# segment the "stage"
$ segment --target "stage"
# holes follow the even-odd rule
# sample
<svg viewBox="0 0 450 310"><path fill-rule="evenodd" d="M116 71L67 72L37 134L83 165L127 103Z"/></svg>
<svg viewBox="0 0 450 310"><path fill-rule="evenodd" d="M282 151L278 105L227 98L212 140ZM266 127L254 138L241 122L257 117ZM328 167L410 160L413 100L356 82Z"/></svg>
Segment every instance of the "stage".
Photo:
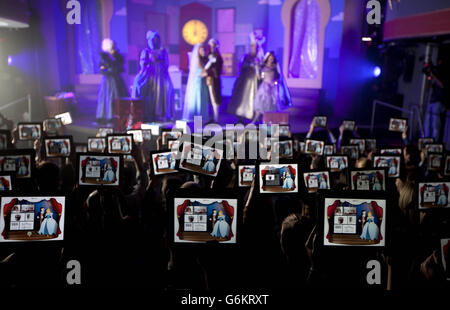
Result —
<svg viewBox="0 0 450 310"><path fill-rule="evenodd" d="M73 136L76 143L85 143L88 137L95 136L99 127L113 127L113 125L97 125L95 117L95 112L97 105L97 101L98 84L79 84L75 89L74 98L75 96L74 110L72 113L73 123L66 127L66 133ZM306 133L309 129L313 117L319 113L319 96L317 90L309 90L291 89L292 106L282 111L289 114L289 123L292 133L297 134ZM219 108L219 120L218 124L224 129L227 124L234 125L240 123L245 125L250 123L252 120L240 119L236 116L228 113L227 108L232 96L222 96L222 103ZM170 128L174 127L175 122L161 122L157 124L163 127ZM330 127L338 129L340 123L338 120L330 119ZM175 112L176 120L182 120L182 110L179 110ZM228 89L224 92L232 94ZM127 118L126 114L120 117Z"/></svg>

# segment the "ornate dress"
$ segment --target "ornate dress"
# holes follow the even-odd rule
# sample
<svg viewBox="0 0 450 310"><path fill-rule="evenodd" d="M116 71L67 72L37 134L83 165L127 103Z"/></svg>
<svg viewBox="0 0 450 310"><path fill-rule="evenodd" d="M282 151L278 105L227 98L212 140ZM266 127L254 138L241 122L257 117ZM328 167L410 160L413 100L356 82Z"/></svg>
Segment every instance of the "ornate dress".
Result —
<svg viewBox="0 0 450 310"><path fill-rule="evenodd" d="M162 48L148 47L141 52L140 59L140 70L136 77L135 76L132 98L142 98L144 102L144 121L151 121L157 120L161 121L173 119L174 100L173 102L173 86L168 71L168 55L166 49Z"/></svg>
<svg viewBox="0 0 450 310"><path fill-rule="evenodd" d="M228 113L249 119L252 119L254 115L254 104L258 87L258 80L259 60L256 55L246 54L241 63L240 70L240 74L234 85L231 102L228 108Z"/></svg>

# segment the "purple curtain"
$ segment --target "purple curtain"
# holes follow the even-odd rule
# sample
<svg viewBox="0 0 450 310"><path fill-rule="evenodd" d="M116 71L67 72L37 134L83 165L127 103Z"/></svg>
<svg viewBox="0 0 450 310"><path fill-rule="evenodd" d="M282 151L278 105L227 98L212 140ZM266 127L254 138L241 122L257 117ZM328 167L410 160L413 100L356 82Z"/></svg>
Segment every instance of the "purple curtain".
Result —
<svg viewBox="0 0 450 310"><path fill-rule="evenodd" d="M316 0L300 0L296 5L294 10L293 23L292 47L290 55L288 78L316 79L318 74L318 54L320 18L320 7Z"/></svg>
<svg viewBox="0 0 450 310"><path fill-rule="evenodd" d="M81 0L81 24L76 26L77 60L77 73L88 74L93 74L99 72L101 45L101 6L99 0Z"/></svg>

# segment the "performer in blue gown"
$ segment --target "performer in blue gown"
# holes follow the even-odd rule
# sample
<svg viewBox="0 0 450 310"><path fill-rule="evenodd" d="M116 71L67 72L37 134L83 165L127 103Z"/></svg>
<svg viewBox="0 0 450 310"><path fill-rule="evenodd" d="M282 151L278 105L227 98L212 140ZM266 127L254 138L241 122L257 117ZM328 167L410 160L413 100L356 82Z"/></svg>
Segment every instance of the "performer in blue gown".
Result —
<svg viewBox="0 0 450 310"><path fill-rule="evenodd" d="M114 100L123 97L128 97L128 91L126 86L120 75L123 71L124 58L119 53L114 42L110 39L104 39L102 42L102 48L100 68L102 76L103 74L97 100L97 109L96 114L97 122L102 123L112 121L112 112Z"/></svg>
<svg viewBox="0 0 450 310"><path fill-rule="evenodd" d="M209 91L206 80L207 74L205 66L208 62L208 57L206 56L204 47L200 44L196 44L191 52L189 60L189 74L186 88L183 115L183 119L188 120L193 120L194 116L201 116L204 124L209 121L211 117L211 108Z"/></svg>
<svg viewBox="0 0 450 310"><path fill-rule="evenodd" d="M132 98L142 98L144 102L144 121L163 121L173 119L174 115L173 107L174 103L173 96L173 85L168 72L168 54L165 48L161 47L161 41L158 32L150 30L146 36L148 43L148 47L141 52L140 59L140 70L134 81Z"/></svg>

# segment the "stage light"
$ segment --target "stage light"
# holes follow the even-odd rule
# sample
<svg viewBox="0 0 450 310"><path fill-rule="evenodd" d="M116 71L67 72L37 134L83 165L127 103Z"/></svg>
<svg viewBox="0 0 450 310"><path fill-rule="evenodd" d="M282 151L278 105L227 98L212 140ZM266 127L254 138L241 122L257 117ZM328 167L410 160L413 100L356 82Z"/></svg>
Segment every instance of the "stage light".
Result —
<svg viewBox="0 0 450 310"><path fill-rule="evenodd" d="M9 55L7 61L9 67L12 63L12 57L10 56Z"/></svg>
<svg viewBox="0 0 450 310"><path fill-rule="evenodd" d="M360 39L364 42L371 42L372 40L372 38L370 37L363 37Z"/></svg>
<svg viewBox="0 0 450 310"><path fill-rule="evenodd" d="M381 68L379 66L375 66L373 70L373 76L375 77L379 77L381 73Z"/></svg>

